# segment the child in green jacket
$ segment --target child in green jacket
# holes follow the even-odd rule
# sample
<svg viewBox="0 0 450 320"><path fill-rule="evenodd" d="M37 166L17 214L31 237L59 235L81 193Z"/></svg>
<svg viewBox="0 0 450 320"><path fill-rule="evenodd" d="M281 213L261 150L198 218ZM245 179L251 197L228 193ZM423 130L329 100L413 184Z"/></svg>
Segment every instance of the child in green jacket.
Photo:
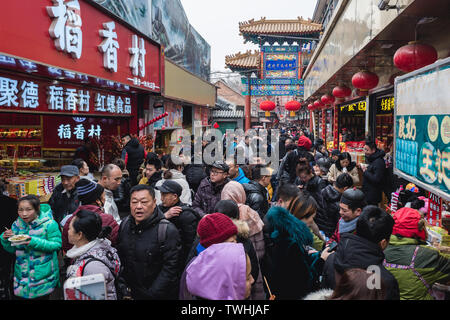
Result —
<svg viewBox="0 0 450 320"><path fill-rule="evenodd" d="M29 195L19 199L18 205L18 213L19 217L13 224L11 228L6 230L0 237L1 244L7 252L17 255L14 268L14 294L16 299L49 299L49 297L59 283L59 268L57 254L62 244L61 234L57 223L53 218L49 205L40 205L40 201L38 197L33 195ZM27 239L18 243L14 243L12 237L18 235L27 235Z"/></svg>

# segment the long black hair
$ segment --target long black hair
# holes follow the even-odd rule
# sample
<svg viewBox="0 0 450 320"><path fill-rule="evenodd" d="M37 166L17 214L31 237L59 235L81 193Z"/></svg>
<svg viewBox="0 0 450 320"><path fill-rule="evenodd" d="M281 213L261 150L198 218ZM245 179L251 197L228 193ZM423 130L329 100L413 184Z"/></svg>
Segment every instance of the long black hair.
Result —
<svg viewBox="0 0 450 320"><path fill-rule="evenodd" d="M82 232L85 237L89 242L94 240L98 238L102 239L107 237L112 232L112 228L108 226L102 229L102 221L100 216L96 213L91 211L85 210L81 210L76 213L76 218L73 222L73 227L77 233Z"/></svg>
<svg viewBox="0 0 450 320"><path fill-rule="evenodd" d="M354 167L356 167L356 163L352 161L351 155L347 152L342 152L339 156L338 161L335 162L336 168L340 171L344 170L343 169L340 163L340 161L345 160L347 159L349 162L347 169L349 171L353 170Z"/></svg>

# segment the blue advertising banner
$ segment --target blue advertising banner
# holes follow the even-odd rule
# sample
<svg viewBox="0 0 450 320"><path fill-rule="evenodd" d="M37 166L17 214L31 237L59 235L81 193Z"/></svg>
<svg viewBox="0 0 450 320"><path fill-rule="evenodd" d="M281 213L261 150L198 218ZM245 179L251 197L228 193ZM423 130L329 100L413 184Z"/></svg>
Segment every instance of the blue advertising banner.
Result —
<svg viewBox="0 0 450 320"><path fill-rule="evenodd" d="M400 176L449 201L450 199L450 93L447 86L450 81L450 59L446 59L440 62L396 79L395 88L395 147L394 172Z"/></svg>

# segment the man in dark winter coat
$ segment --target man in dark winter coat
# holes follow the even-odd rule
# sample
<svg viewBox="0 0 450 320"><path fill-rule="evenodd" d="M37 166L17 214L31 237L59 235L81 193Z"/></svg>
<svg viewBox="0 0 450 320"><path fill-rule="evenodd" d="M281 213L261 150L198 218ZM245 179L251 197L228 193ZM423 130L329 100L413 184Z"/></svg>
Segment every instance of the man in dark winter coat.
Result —
<svg viewBox="0 0 450 320"><path fill-rule="evenodd" d="M366 145L364 146L364 150L368 166L359 165L363 172L363 180L362 191L364 192L368 204L377 205L382 201L382 195L383 185L386 179L386 165L384 159L385 155L384 151L378 149L375 143L371 141L366 141Z"/></svg>
<svg viewBox="0 0 450 320"><path fill-rule="evenodd" d="M163 173L161 169L162 169L162 163L159 159L155 159L151 158L153 159L148 159L146 163L145 164L144 175L147 179L147 185L152 186L150 187L155 188L157 182L161 180L162 180L162 175Z"/></svg>
<svg viewBox="0 0 450 320"><path fill-rule="evenodd" d="M297 169L297 173L298 177L295 184L297 184L304 194L312 196L315 200L317 204L317 211L318 215L322 215L324 210L323 207L323 202L322 195L321 191L326 188L327 184L323 179L318 176L314 174L313 170L309 164L304 165L299 165Z"/></svg>
<svg viewBox="0 0 450 320"><path fill-rule="evenodd" d="M331 244L333 242L339 243L342 235L346 233L356 233L356 225L363 208L367 205L364 194L361 190L355 188L353 189L349 189L344 192L341 197L340 204L339 202L340 209L339 214L340 212L341 217L337 224L336 229L334 233L331 237L327 244Z"/></svg>
<svg viewBox="0 0 450 320"><path fill-rule="evenodd" d="M137 177L139 173L139 169L144 160L145 156L145 151L143 146L139 142L136 138L132 138L128 133L122 137L122 142L124 146L122 153L122 159L125 160L126 168L129 172L130 176L131 185L134 186L138 184Z"/></svg>
<svg viewBox="0 0 450 320"><path fill-rule="evenodd" d="M76 189L76 183L80 180L78 167L69 165L67 166L62 166L60 173L61 179L61 183L56 186L49 200L49 204L52 210L53 216L56 222L60 223L66 216L71 214L76 211L79 206L79 202Z"/></svg>
<svg viewBox="0 0 450 320"><path fill-rule="evenodd" d="M315 219L314 219L320 230L325 233L326 237L330 238L336 229L336 227L340 217L339 210L340 212L340 206L339 206L342 194L345 191L353 186L353 180L351 176L347 173L342 173L337 179L334 185L329 185L325 188L321 190L322 199L323 201L322 206L323 210L317 212Z"/></svg>
<svg viewBox="0 0 450 320"><path fill-rule="evenodd" d="M394 219L388 214L381 209L375 206L366 206L357 222L356 234L343 234L340 242L335 253L329 256L324 266L322 286L325 288L330 288L334 289L337 281L336 276L340 277L346 270L354 268L362 268L374 273L374 287L379 284L380 278L375 278L379 275L387 287L386 300L400 300L398 283L394 276L382 265L385 258L383 251L388 246L390 237L394 226Z"/></svg>
<svg viewBox="0 0 450 320"><path fill-rule="evenodd" d="M179 280L179 274L181 243L179 232L174 224L164 219L164 215L156 205L154 189L146 185L137 185L131 189L131 197L130 201L131 215L124 220L120 226L118 240L118 252L123 268L123 276L130 289L134 300L165 300L176 299L178 295L177 289Z"/></svg>
<svg viewBox="0 0 450 320"><path fill-rule="evenodd" d="M183 171L183 173L186 177L186 179L191 189L196 193L200 185L201 181L207 177L203 164L195 164L192 160L191 164L186 165Z"/></svg>
<svg viewBox="0 0 450 320"><path fill-rule="evenodd" d="M189 206L183 203L179 199L182 193L182 189L181 185L174 181L170 180L166 180L162 185L156 188L161 192L161 196L162 204L158 206L163 213L166 219L173 223L176 226L180 233L182 248L180 256L180 272L184 269L186 260L196 236L197 225L201 218L200 214L198 213Z"/></svg>
<svg viewBox="0 0 450 320"><path fill-rule="evenodd" d="M202 217L206 214L214 213L214 208L217 202L221 200L221 193L223 188L225 184L229 182L228 176L229 166L225 163L221 161L217 161L212 164L209 177L204 178L200 184L194 199L192 203L192 208L199 213Z"/></svg>
<svg viewBox="0 0 450 320"><path fill-rule="evenodd" d="M297 177L296 168L298 163L302 161L308 163L314 163L314 157L309 151L312 145L311 140L304 135L299 138L298 147L293 151L288 153L282 164L279 169L281 173L281 178L283 182L294 183ZM288 175L289 179L285 181L284 177L287 177Z"/></svg>
<svg viewBox="0 0 450 320"><path fill-rule="evenodd" d="M246 204L256 211L260 216L262 220L269 209L269 197L268 190L266 189L269 185L272 177L268 168L261 165L256 165L252 170L252 180L247 184L243 184L244 189L246 193Z"/></svg>

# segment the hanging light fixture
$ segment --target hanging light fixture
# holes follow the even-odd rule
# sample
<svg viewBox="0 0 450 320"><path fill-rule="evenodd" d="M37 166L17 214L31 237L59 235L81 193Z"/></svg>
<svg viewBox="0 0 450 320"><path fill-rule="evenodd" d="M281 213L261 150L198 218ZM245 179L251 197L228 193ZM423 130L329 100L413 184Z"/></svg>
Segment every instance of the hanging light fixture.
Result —
<svg viewBox="0 0 450 320"><path fill-rule="evenodd" d="M377 86L379 82L379 77L374 73L366 70L362 70L355 74L352 78L352 83L355 88L359 89L359 95L367 95L369 90L374 89L372 88L378 87Z"/></svg>
<svg viewBox="0 0 450 320"><path fill-rule="evenodd" d="M270 117L270 112L274 110L276 106L275 103L275 102L268 100L260 103L260 109L264 111L265 111L265 115L266 117Z"/></svg>
<svg viewBox="0 0 450 320"><path fill-rule="evenodd" d="M295 112L298 111L301 107L301 103L295 100L294 100L286 103L285 108L286 110L290 111L290 117L295 117Z"/></svg>
<svg viewBox="0 0 450 320"><path fill-rule="evenodd" d="M419 69L433 63L437 60L438 54L436 50L433 46L417 42L418 41L413 41L398 49L394 55L394 65L399 69L406 72L411 72L415 70Z"/></svg>

